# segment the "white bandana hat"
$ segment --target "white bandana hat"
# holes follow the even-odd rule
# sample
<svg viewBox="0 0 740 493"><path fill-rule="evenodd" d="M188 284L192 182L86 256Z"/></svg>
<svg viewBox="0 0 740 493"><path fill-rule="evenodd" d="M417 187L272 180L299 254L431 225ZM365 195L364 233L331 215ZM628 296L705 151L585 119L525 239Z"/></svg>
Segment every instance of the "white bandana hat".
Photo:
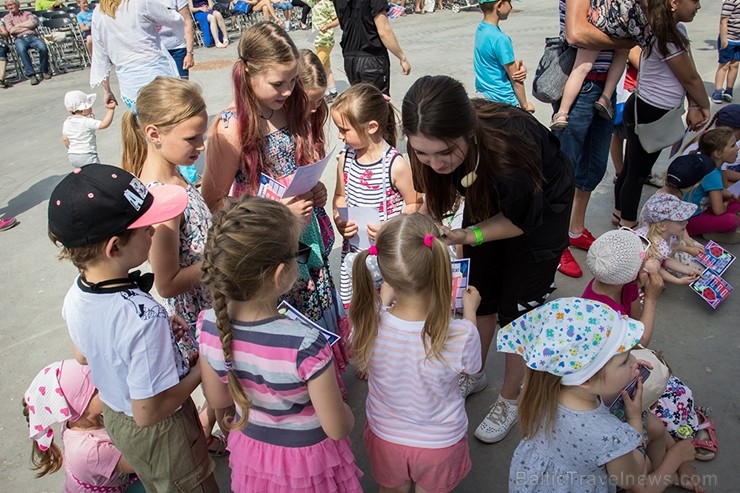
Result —
<svg viewBox="0 0 740 493"><path fill-rule="evenodd" d="M85 411L96 389L92 383L89 367L81 365L72 359L52 363L38 373L24 394L24 399L28 409L29 437L37 442L40 450L44 451L49 448L53 440L54 432L52 426L57 423L62 423L68 421L77 421Z"/></svg>
<svg viewBox="0 0 740 493"><path fill-rule="evenodd" d="M626 352L636 345L643 333L643 323L621 315L606 304L581 298L561 298L545 304L530 311L499 330L497 337L497 351L522 355L528 367L536 371L543 371L561 377L561 385L576 386L585 382L603 368L614 355Z"/></svg>

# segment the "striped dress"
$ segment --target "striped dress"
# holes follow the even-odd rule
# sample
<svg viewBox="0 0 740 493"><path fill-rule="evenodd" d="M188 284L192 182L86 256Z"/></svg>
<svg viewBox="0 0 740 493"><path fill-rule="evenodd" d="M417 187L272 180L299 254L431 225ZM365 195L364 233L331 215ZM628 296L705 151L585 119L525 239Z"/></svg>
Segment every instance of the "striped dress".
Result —
<svg viewBox="0 0 740 493"><path fill-rule="evenodd" d="M368 394L366 402L367 423L372 432L383 440L396 444L420 448L439 449L454 445L466 435L468 428L468 419L465 409L465 402L457 385L460 373L477 373L481 367L481 352L480 338L476 327L468 320L451 320L446 341L441 353L443 360L427 359L421 336L424 321L405 321L382 309L380 324L369 362L368 371Z"/></svg>
<svg viewBox="0 0 740 493"><path fill-rule="evenodd" d="M232 366L251 403L247 424L240 430L234 430L229 434L228 443L232 473L232 490L236 492L302 492L361 491L358 479L362 474L355 464L349 438L337 441L328 438L322 428L308 393L308 381L319 376L325 371L333 371L332 349L319 332L298 322L279 317L252 323L233 321ZM214 311L209 310L202 313L200 325L200 355L216 371L222 382L227 383L223 353Z"/></svg>
<svg viewBox="0 0 740 493"><path fill-rule="evenodd" d="M372 207L378 209L381 221L386 221L402 213L404 204L402 194L394 187L392 179L392 165L400 154L395 148L386 144L383 159L370 164L362 164L357 161L355 149L346 148L343 166L343 180L347 207ZM340 281L340 297L345 306L349 305L352 295L351 274L344 261L348 253L357 252L358 248L345 239L342 243Z"/></svg>

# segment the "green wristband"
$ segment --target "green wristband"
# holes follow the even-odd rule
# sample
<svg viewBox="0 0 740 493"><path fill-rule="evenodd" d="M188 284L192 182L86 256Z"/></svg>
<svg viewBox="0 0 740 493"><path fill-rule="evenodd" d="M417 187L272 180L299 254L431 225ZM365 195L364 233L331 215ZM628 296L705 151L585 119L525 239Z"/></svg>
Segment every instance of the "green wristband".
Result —
<svg viewBox="0 0 740 493"><path fill-rule="evenodd" d="M480 228L476 226L470 226L466 229L470 229L474 234L476 238L476 242L472 246L477 246L481 245L484 241L483 234Z"/></svg>

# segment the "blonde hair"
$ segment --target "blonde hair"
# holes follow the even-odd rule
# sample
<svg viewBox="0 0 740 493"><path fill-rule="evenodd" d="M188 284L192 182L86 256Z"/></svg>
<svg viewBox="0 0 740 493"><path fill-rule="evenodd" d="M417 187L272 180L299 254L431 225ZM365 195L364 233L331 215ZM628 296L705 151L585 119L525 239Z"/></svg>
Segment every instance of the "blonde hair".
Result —
<svg viewBox="0 0 740 493"><path fill-rule="evenodd" d="M419 214L397 216L384 224L378 233L376 241L378 266L385 282L393 288L396 295L429 293L427 313L421 335L427 358L436 358L442 360L441 353L447 338L451 314L452 279L448 247L437 237L438 229L434 222L426 216ZM379 326L379 297L372 277L366 265L368 251L362 251L356 257L353 267L353 293L349 313L354 329L352 347L357 367L363 370L367 368ZM425 246L425 238L432 234L431 247Z"/></svg>
<svg viewBox="0 0 740 493"><path fill-rule="evenodd" d="M38 471L35 477L40 477L54 473L61 469L63 462L63 456L61 450L52 438L50 445L46 450L41 450L38 443L34 439L32 444L31 461L33 465L32 470ZM23 397L21 400L22 406L22 412L28 424L29 420L29 414L28 405Z"/></svg>
<svg viewBox="0 0 740 493"><path fill-rule="evenodd" d="M99 5L100 11L110 17L115 19L117 10L121 4L125 2L128 3L128 0L100 0Z"/></svg>
<svg viewBox="0 0 740 493"><path fill-rule="evenodd" d="M535 436L543 424L547 435L551 433L554 423L562 387L561 383L561 377L542 371L536 371L526 366L525 371L523 389L518 402L518 416L520 428L523 438L531 438Z"/></svg>
<svg viewBox="0 0 740 493"><path fill-rule="evenodd" d="M647 232L646 237L650 240L651 244L648 249L647 252L649 258L657 259L661 258L662 255L660 251L659 245L664 241L663 234L666 230L665 220L650 224L649 223ZM675 252L678 245L677 241L676 244L671 247L671 257Z"/></svg>
<svg viewBox="0 0 740 493"><path fill-rule="evenodd" d="M360 83L352 86L338 96L332 106L332 111L338 112L354 130L366 140L368 136L366 125L371 121L376 121L381 129L383 139L390 145L395 147L397 139L396 134L397 127L396 123L395 108L381 91L369 83Z"/></svg>
<svg viewBox="0 0 740 493"><path fill-rule="evenodd" d="M149 125L154 125L161 131L165 132L172 127L206 111L206 105L198 85L178 78L157 76L154 80L141 89L137 98L136 107L136 113L130 110L124 113L122 120L122 141L123 151L121 160L123 168L138 177L141 173L143 165L147 157L148 145L144 130Z"/></svg>
<svg viewBox="0 0 740 493"><path fill-rule="evenodd" d="M302 227L299 219L285 206L278 202L245 195L214 215L208 235L202 263L203 281L209 288L213 296L213 306L227 370L229 392L242 413L240 419L231 425L231 429L242 428L247 422L251 403L231 366L233 330L227 310L228 300L239 301L258 300L265 291L265 285L272 277L280 265L290 262L294 257Z"/></svg>

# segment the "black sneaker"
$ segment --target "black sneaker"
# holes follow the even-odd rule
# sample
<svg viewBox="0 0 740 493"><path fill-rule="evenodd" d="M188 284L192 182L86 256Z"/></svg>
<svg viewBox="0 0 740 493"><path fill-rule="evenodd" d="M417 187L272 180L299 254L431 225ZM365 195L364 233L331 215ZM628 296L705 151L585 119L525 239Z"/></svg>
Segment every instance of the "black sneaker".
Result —
<svg viewBox="0 0 740 493"><path fill-rule="evenodd" d="M51 72L44 72L46 73L42 73L42 75L43 79L47 79L47 80L52 78L52 76Z"/></svg>
<svg viewBox="0 0 740 493"><path fill-rule="evenodd" d="M30 76L30 84L34 86L39 84L41 81L42 80L40 76L36 75L32 75L34 76Z"/></svg>
<svg viewBox="0 0 740 493"><path fill-rule="evenodd" d="M4 79L0 79L0 88L4 88L3 89L10 87L10 85L6 83Z"/></svg>

